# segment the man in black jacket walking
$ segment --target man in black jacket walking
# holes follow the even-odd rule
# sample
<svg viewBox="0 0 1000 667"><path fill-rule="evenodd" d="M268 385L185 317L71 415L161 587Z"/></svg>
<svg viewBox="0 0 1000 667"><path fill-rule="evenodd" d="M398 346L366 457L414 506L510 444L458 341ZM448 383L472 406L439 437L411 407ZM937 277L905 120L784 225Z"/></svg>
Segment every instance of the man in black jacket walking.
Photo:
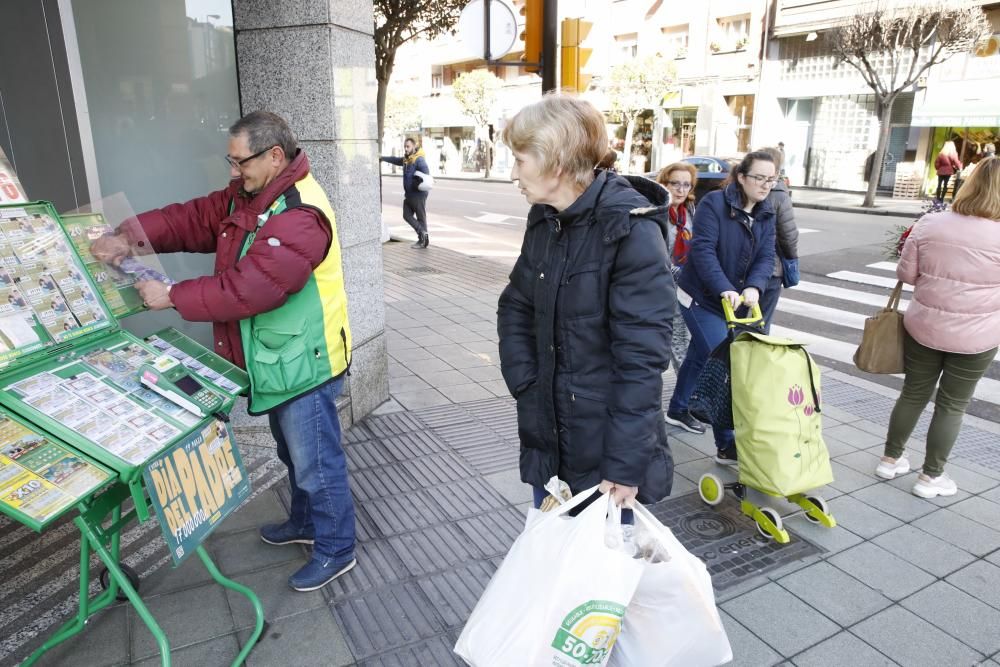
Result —
<svg viewBox="0 0 1000 667"><path fill-rule="evenodd" d="M404 157L381 156L380 160L387 163L403 167L403 176L404 196L403 215L404 219L414 230L417 234L417 241L410 247L415 248L427 248L429 244L429 239L426 214L426 204L428 197L428 192L418 188L423 179L415 173L430 174L423 149L417 147L416 142L413 138L407 138L404 143Z"/></svg>

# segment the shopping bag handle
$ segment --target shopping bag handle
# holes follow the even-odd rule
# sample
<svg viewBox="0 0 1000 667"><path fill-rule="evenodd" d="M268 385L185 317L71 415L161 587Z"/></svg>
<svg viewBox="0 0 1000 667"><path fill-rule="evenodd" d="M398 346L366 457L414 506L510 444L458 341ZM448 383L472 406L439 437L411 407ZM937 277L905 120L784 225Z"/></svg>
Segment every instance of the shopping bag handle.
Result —
<svg viewBox="0 0 1000 667"><path fill-rule="evenodd" d="M599 490L599 485L596 485L575 495L569 500L558 506L554 509L544 513L542 520L537 520L529 530L536 528L545 523L549 519L564 515L588 500L593 494Z"/></svg>
<svg viewBox="0 0 1000 667"><path fill-rule="evenodd" d="M734 309L728 299L722 297L721 301L723 310L727 323L734 324L753 324L763 319L763 315L760 307L759 302L750 307L750 313L748 317L740 318L736 317ZM740 303L744 303L744 298L742 295L739 297Z"/></svg>
<svg viewBox="0 0 1000 667"><path fill-rule="evenodd" d="M901 298L902 289L904 283L900 279L892 290L885 310L888 311L898 311Z"/></svg>
<svg viewBox="0 0 1000 667"><path fill-rule="evenodd" d="M642 504L635 502L632 507L633 515L638 521L641 524L655 536L662 528L659 522L651 512ZM673 556L667 549L662 540L656 539L666 557L666 561L671 560Z"/></svg>

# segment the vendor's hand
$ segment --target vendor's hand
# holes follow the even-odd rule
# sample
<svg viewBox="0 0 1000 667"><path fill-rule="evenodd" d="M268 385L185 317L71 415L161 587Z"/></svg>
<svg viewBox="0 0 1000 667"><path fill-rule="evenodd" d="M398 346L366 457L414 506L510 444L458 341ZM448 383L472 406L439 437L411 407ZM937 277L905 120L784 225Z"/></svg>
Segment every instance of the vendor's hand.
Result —
<svg viewBox="0 0 1000 667"><path fill-rule="evenodd" d="M119 234L100 236L93 242L90 248L91 254L100 262L116 266L120 264L122 260L131 254L131 248L127 238Z"/></svg>
<svg viewBox="0 0 1000 667"><path fill-rule="evenodd" d="M599 486L599 491L602 493L610 492L616 505L628 508L633 507L638 491L638 487L634 486L626 486L612 482L604 479Z"/></svg>
<svg viewBox="0 0 1000 667"><path fill-rule="evenodd" d="M726 291L721 294L721 298L728 300L734 311L739 307L740 303L740 296L737 292L733 291Z"/></svg>
<svg viewBox="0 0 1000 667"><path fill-rule="evenodd" d="M744 304L749 308L751 308L759 302L760 294L758 289L754 287L746 287L743 292L743 296Z"/></svg>
<svg viewBox="0 0 1000 667"><path fill-rule="evenodd" d="M143 281L137 281L135 285L141 296L146 307L151 310L161 310L173 307L173 304L170 298L170 286L158 280L147 280Z"/></svg>

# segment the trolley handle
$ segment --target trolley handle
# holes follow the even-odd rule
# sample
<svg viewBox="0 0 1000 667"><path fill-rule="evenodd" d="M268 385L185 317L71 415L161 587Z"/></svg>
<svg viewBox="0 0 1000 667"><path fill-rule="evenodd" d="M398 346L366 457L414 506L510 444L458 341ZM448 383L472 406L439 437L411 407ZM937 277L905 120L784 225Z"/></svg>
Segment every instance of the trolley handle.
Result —
<svg viewBox="0 0 1000 667"><path fill-rule="evenodd" d="M724 314L728 324L752 324L760 322L762 325L763 315L759 303L755 303L750 309L750 313L748 317L740 318L736 317L735 312L728 299L722 297L721 301ZM742 294L739 298L741 303L745 300Z"/></svg>

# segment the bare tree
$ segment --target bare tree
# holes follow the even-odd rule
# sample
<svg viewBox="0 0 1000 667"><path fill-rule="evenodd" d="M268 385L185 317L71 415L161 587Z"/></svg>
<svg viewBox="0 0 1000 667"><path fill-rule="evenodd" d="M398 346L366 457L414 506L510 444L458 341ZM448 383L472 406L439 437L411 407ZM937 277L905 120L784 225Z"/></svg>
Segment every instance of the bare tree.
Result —
<svg viewBox="0 0 1000 667"><path fill-rule="evenodd" d="M374 36L376 57L377 97L377 119L378 139L380 146L382 140L387 89L398 49L404 43L417 37L431 39L446 32L451 32L468 0L374 0L375 25Z"/></svg>
<svg viewBox="0 0 1000 667"><path fill-rule="evenodd" d="M865 82L874 92L877 117L880 123L880 130L866 195L862 206L872 207L882 170L890 132L890 121L893 105L900 94L910 88L931 68L958 53L970 51L990 34L990 25L981 7L958 0L949 3L912 0L914 4L904 5L889 0L865 6L847 20L846 24L833 28L826 36L837 60L849 64L859 71Z"/></svg>

